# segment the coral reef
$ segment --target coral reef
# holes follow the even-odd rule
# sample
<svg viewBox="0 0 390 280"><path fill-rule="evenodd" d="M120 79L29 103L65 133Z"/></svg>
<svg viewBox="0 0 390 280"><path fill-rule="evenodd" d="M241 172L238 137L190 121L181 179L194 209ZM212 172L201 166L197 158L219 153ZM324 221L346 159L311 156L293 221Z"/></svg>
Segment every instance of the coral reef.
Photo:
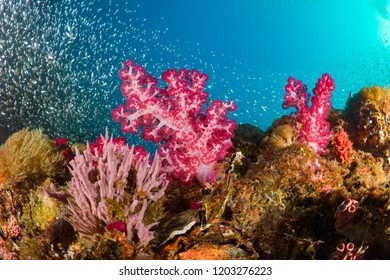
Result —
<svg viewBox="0 0 390 280"><path fill-rule="evenodd" d="M147 75L143 68L129 61L121 71L122 93L127 97L127 106L121 105L113 111L114 120L121 122L125 132L137 132L140 126L144 127L144 137L161 143L154 158L142 147L128 146L124 138L109 138L108 131L93 143L70 145L63 137L52 141L40 131L23 130L12 135L0 149L0 259L167 259L184 260L207 259L322 259L345 260L368 259L390 259L390 200L387 119L387 90L379 87L366 88L350 99L344 112L332 110L329 98L334 86L333 80L326 74L321 77L316 85L310 108L306 86L293 78L289 78L283 107L296 107L296 113L276 120L264 133L248 125L242 125L232 139L235 122L227 120L227 113L236 107L231 103L213 102L203 114L202 107L207 99L204 89L207 76L196 71L180 70L169 70L162 75L168 86L162 89L157 87L157 79Z"/></svg>

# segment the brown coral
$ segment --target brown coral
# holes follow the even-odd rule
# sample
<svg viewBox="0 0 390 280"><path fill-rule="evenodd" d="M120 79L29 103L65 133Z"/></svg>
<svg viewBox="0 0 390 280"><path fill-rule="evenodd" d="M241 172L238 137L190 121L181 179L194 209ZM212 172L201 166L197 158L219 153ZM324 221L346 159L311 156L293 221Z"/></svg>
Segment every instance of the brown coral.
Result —
<svg viewBox="0 0 390 280"><path fill-rule="evenodd" d="M269 143L272 147L277 148L282 148L287 147L294 143L296 138L295 132L293 127L292 126L288 124L284 124L284 125L279 126L274 130L269 139Z"/></svg>
<svg viewBox="0 0 390 280"><path fill-rule="evenodd" d="M344 116L347 122L347 131L355 147L364 151L372 153L373 155L382 157L388 161L390 160L390 90L386 88L377 86L373 86L368 88L364 88L357 94L348 100Z"/></svg>
<svg viewBox="0 0 390 280"><path fill-rule="evenodd" d="M39 129L30 130L28 129L23 129L10 136L10 137L0 149L0 174L5 178L5 184L15 186L27 188L42 183L47 177L54 178L62 174L63 159L56 151L55 146L43 132Z"/></svg>

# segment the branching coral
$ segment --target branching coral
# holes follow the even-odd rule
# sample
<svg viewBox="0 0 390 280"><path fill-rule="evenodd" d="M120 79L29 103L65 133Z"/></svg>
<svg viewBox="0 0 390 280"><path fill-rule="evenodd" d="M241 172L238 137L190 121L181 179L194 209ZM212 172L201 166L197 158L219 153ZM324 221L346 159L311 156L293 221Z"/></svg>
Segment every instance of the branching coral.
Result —
<svg viewBox="0 0 390 280"><path fill-rule="evenodd" d="M330 129L330 125L326 120L327 117L331 108L331 104L330 100L332 91L336 88L333 80L329 74L323 74L321 78L319 78L313 91L314 95L311 99L311 105L309 108L309 100L310 96L307 92L307 86L300 81L292 77L289 77L288 82L285 88L286 92L284 99L283 108L285 109L293 107L297 110L293 118L297 117L301 127L298 133L298 140L301 142L306 144L319 154L325 154L327 146L334 133Z"/></svg>
<svg viewBox="0 0 390 280"><path fill-rule="evenodd" d="M162 74L162 78L168 85L164 88L158 88L157 79L146 73L145 69L129 60L125 62L123 68L118 72L123 84L120 89L126 100L126 106L120 105L112 111L114 121L122 123L121 129L125 133L138 133L143 125L143 139L159 143L158 153L162 160L164 170L175 178L187 184L193 181L196 177L202 185L214 179L216 173L213 167L219 162L223 160L233 146L231 139L237 126L234 120L227 120L228 113L236 109L236 105L231 101L224 103L219 100L214 100L204 113L203 108L207 102L208 94L205 89L208 78L206 74L201 73L196 70L180 70L170 69Z"/></svg>

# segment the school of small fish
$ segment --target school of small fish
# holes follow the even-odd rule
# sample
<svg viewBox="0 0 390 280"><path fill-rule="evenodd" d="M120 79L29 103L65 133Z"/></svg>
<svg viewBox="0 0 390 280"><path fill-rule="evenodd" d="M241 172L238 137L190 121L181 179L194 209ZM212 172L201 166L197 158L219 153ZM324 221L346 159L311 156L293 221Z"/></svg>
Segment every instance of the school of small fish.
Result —
<svg viewBox="0 0 390 280"><path fill-rule="evenodd" d="M5 127L12 131L16 131L24 127L36 128L41 127L51 137L64 137L73 142L84 142L95 138L103 132L106 126L115 135L121 135L119 125L112 123L110 110L123 102L119 89L120 81L117 74L123 62L128 59L132 59L152 70L154 75L158 76L169 67L197 68L209 75L208 89L212 99L235 100L240 108L232 115L238 122L250 118L255 125L261 120L260 115L268 111L268 103L281 98L272 89L259 86L263 79L247 73L244 78L242 69L249 68L226 55L226 61L231 61L230 65L215 62L215 57L223 58L226 54L217 54L198 45L180 41L164 43L162 39L170 29L164 26L164 16L156 28L146 28L147 18L138 17L137 10L140 6L133 1L106 0L103 6L100 0L64 0L60 1L28 0L0 0L0 127ZM219 95L213 95L216 90ZM284 81L285 75L280 76Z"/></svg>
<svg viewBox="0 0 390 280"><path fill-rule="evenodd" d="M125 7L130 5L122 1L108 1L105 10L95 8L97 1L70 0L56 1L21 0L0 1L0 126L7 127L14 131L24 127L43 127L50 137L66 137L74 141L84 141L97 136L108 126L112 126L110 111L115 104L112 93L118 88L119 82L117 72L125 58L135 54L134 49L138 47L141 53L147 53L144 49L147 45L139 35L139 30L129 23L120 24L119 17L131 16L136 11L119 7L120 2Z"/></svg>

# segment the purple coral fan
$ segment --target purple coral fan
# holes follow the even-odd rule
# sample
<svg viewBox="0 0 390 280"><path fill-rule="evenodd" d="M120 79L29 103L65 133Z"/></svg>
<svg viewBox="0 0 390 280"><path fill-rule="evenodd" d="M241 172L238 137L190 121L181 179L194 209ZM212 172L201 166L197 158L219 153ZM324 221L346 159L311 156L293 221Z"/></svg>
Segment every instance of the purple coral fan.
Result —
<svg viewBox="0 0 390 280"><path fill-rule="evenodd" d="M130 240L137 234L140 245L146 245L154 235L149 229L155 224L145 226L142 221L147 206L150 201L156 201L164 195L168 182L165 174L160 172L161 168L161 162L159 156L155 156L151 164L148 156L138 159L133 148L126 145L116 145L113 140L108 138L108 131L103 140L101 153L91 150L90 145L82 154L76 147L76 156L69 164L72 177L69 187L68 207L71 212L70 222L76 231L85 236L103 232L106 226L118 221L110 207L111 202L124 203L125 187L130 174L130 169L134 170L136 187L131 195L132 199L131 205L123 205L123 210L127 224L127 234ZM137 205L142 201L143 206L139 211Z"/></svg>

